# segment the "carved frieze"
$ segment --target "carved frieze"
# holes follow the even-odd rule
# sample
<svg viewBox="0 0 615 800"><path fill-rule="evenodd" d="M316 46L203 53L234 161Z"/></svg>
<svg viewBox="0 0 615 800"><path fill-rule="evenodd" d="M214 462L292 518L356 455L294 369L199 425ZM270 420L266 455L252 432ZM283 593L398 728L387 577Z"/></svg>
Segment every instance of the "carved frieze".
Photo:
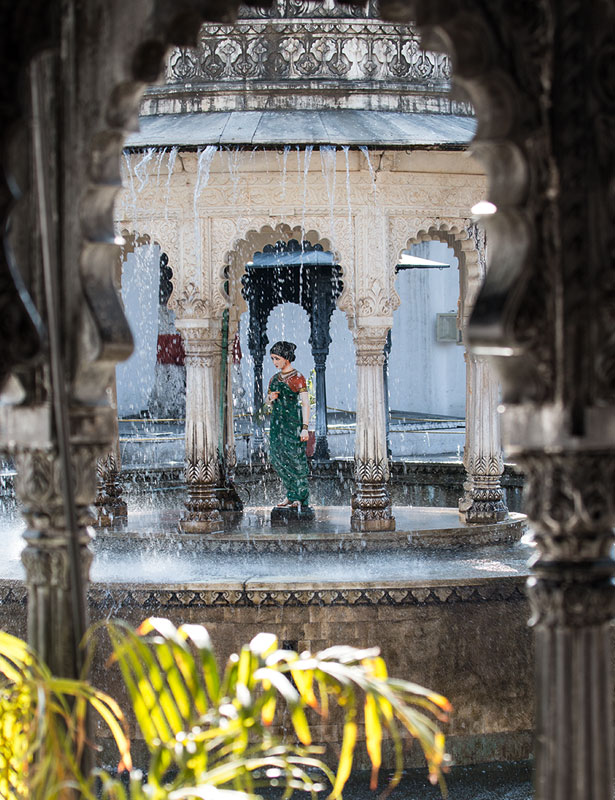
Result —
<svg viewBox="0 0 615 800"><path fill-rule="evenodd" d="M204 25L196 49L178 48L170 54L165 81L170 85L216 83L249 79L270 81L291 80L357 80L382 82L391 80L408 84L408 88L447 91L452 70L447 55L421 50L417 33L410 26L388 24L378 21L272 19L266 22L242 20L233 26L223 25Z"/></svg>

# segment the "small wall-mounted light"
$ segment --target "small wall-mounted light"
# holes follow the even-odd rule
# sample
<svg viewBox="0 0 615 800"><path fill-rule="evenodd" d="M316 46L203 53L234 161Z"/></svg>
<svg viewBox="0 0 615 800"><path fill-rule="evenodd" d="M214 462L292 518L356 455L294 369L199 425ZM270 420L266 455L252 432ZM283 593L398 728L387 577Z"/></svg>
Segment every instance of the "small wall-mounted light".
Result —
<svg viewBox="0 0 615 800"><path fill-rule="evenodd" d="M114 238L114 242L116 245L123 246L126 244L126 240L120 235L116 235Z"/></svg>
<svg viewBox="0 0 615 800"><path fill-rule="evenodd" d="M488 201L483 200L475 204L471 209L471 213L475 216L479 216L490 215L496 213L497 207L492 203Z"/></svg>

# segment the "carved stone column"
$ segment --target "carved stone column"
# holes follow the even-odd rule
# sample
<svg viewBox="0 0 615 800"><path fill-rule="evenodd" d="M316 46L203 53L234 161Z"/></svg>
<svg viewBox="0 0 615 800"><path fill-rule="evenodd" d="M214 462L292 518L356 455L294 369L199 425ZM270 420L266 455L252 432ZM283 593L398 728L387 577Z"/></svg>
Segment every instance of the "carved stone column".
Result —
<svg viewBox="0 0 615 800"><path fill-rule="evenodd" d="M128 515L127 503L122 496L123 487L120 479L121 471L121 461L119 441L119 427L116 413L113 419L113 442L110 450L102 458L98 459L96 466L98 484L95 505L97 517L96 522L97 527L108 527L126 524ZM116 383L114 378L112 389L112 407L117 408L116 391Z"/></svg>
<svg viewBox="0 0 615 800"><path fill-rule="evenodd" d="M232 379L232 369L235 355L234 350L235 334L238 330L238 320L233 320L229 328L228 344L226 356L226 369L221 371L218 381L219 402L224 405L222 417L222 434L221 438L222 450L219 454L220 466L220 485L218 491L218 496L221 510L227 523L240 522L243 505L234 483L234 475L237 464L237 459L234 436L233 392Z"/></svg>
<svg viewBox="0 0 615 800"><path fill-rule="evenodd" d="M263 384L263 366L268 340L266 333L266 316L263 320L257 313L252 314L252 306L248 334L248 344L250 353L253 359L254 369L253 396L253 417L255 421L251 455L256 461L264 462L266 457L265 442L265 427L262 412L264 399Z"/></svg>
<svg viewBox="0 0 615 800"><path fill-rule="evenodd" d="M354 336L356 352L357 378L356 434L355 449L355 475L356 489L352 498L351 530L356 531L378 531L395 529L395 520L392 514L390 497L386 486L389 476L386 443L385 404L383 378L384 349L388 328L380 327L361 327L355 330Z"/></svg>
<svg viewBox="0 0 615 800"><path fill-rule="evenodd" d="M16 495L23 507L22 512L28 526L24 534L26 545L22 553L28 589L28 640L56 675L67 675L75 669L73 655L75 651L70 571L69 534L63 508L61 468L56 450L20 447L13 453L17 472L15 483ZM87 528L93 521L90 505L95 497L95 462L99 450L91 446L74 446L73 451L73 467L76 484L75 497L83 587L87 589L92 555L88 547L90 539Z"/></svg>
<svg viewBox="0 0 615 800"><path fill-rule="evenodd" d="M220 355L220 346L217 334L199 324L191 325L191 320L178 320L177 327L181 331L185 354L186 375L185 474L187 495L185 503L187 511L178 524L184 532L204 533L221 531L223 527L218 490L220 483L218 445L218 424L215 371Z"/></svg>
<svg viewBox="0 0 615 800"><path fill-rule="evenodd" d="M328 350L317 349L312 346L312 353L314 360L316 384L316 414L315 437L314 460L320 462L326 462L330 460L330 453L328 443L328 432L326 398L326 362Z"/></svg>
<svg viewBox="0 0 615 800"><path fill-rule="evenodd" d="M615 485L615 453L572 453L559 454L531 453L523 456L521 462L526 472L526 510L531 521L538 552L533 562L533 575L527 583L533 614L530 622L535 628L537 680L536 791L541 800L600 798L607 800L612 797L612 689L610 671L610 622L615 611L614 563L612 556Z"/></svg>
<svg viewBox="0 0 615 800"><path fill-rule="evenodd" d="M498 412L498 383L486 357L477 355L466 350L466 441L464 449L464 464L466 471L466 479L464 483L464 494L459 501L460 518L466 523L488 523L505 519L508 513L500 483L504 468L501 446Z"/></svg>
<svg viewBox="0 0 615 800"><path fill-rule="evenodd" d="M389 360L392 347L392 339L391 330L389 330L387 336L384 348L383 379L385 410L386 440L387 456L390 460L392 457L392 452L390 436L390 419L391 421L390 406L389 379Z"/></svg>

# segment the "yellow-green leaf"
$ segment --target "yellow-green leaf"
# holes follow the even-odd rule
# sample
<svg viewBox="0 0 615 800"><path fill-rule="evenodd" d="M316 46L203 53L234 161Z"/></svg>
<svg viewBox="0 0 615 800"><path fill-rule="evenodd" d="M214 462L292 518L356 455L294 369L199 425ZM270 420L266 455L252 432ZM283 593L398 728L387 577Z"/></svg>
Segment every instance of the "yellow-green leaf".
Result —
<svg viewBox="0 0 615 800"><path fill-rule="evenodd" d="M357 724L352 720L348 720L344 726L343 738L337 773L334 786L330 795L331 799L339 797L343 788L349 777L352 767L354 750L357 736Z"/></svg>
<svg viewBox="0 0 615 800"><path fill-rule="evenodd" d="M291 675L304 702L312 708L318 709L318 702L313 690L314 674L313 670L291 669Z"/></svg>
<svg viewBox="0 0 615 800"><path fill-rule="evenodd" d="M380 720L377 703L376 699L371 695L366 695L364 710L365 722L366 746L372 767L370 787L373 791L377 788L378 780L378 775L381 763L382 727Z"/></svg>

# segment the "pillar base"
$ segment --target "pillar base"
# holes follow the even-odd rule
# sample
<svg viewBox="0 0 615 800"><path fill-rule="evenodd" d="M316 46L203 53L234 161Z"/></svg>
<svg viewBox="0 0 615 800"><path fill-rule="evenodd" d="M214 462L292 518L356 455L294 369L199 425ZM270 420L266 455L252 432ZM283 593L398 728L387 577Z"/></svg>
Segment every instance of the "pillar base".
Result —
<svg viewBox="0 0 615 800"><path fill-rule="evenodd" d="M369 477L377 478L372 480L357 480L356 489L351 498L351 531L395 531L395 519L392 513L392 507L389 493L386 487L386 481L388 477L388 470L385 464L371 461L360 464L360 471L356 469L363 478L368 471L372 473Z"/></svg>
<svg viewBox="0 0 615 800"><path fill-rule="evenodd" d="M187 488L188 497L185 503L186 512L177 524L181 531L188 533L206 533L223 532L224 528L223 518L220 512L220 504L217 494L219 487L210 483L204 484L189 484Z"/></svg>
<svg viewBox="0 0 615 800"><path fill-rule="evenodd" d="M330 462L330 453L327 438L326 436L316 436L314 451L312 458L314 462Z"/></svg>
<svg viewBox="0 0 615 800"><path fill-rule="evenodd" d="M95 526L101 528L123 526L127 524L128 513L127 504L122 498L104 497L104 496L95 500L96 517Z"/></svg>
<svg viewBox="0 0 615 800"><path fill-rule="evenodd" d="M200 517L195 514L188 514L179 520L178 525L181 532L188 533L220 533L224 531L224 524L222 516L219 511L216 517Z"/></svg>
<svg viewBox="0 0 615 800"><path fill-rule="evenodd" d="M109 453L106 457L98 460L97 465L98 487L94 504L96 511L96 519L94 523L96 527L105 528L126 525L128 515L127 504L122 497L122 483L120 479L120 469L118 461L113 453Z"/></svg>
<svg viewBox="0 0 615 800"><path fill-rule="evenodd" d="M221 512L237 512L241 513L243 510L243 503L233 483L229 481L226 485L221 487L216 490L216 495L219 502Z"/></svg>
<svg viewBox="0 0 615 800"><path fill-rule="evenodd" d="M508 510L502 501L495 503L476 501L471 501L470 505L466 508L467 499L461 498L459 505L459 516L461 521L466 524L480 524L504 521L508 516Z"/></svg>
<svg viewBox="0 0 615 800"><path fill-rule="evenodd" d="M467 524L482 524L503 521L508 517L508 510L503 500L503 494L497 478L497 486L481 487L464 485L466 492L459 500L458 510L461 521Z"/></svg>
<svg viewBox="0 0 615 800"><path fill-rule="evenodd" d="M381 518L371 518L362 513L357 515L353 512L351 516L351 531L356 532L367 532L390 531L394 531L396 527L396 522L393 516Z"/></svg>

